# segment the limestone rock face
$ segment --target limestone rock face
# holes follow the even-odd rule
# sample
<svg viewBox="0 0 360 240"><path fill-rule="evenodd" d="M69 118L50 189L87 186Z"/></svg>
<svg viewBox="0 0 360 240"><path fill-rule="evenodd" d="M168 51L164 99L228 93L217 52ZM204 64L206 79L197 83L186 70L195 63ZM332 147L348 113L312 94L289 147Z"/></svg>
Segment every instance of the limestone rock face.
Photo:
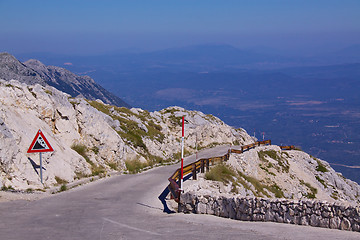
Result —
<svg viewBox="0 0 360 240"><path fill-rule="evenodd" d="M246 144L252 141L251 137L242 129L235 130L217 118L199 112L191 111L176 107L172 107L156 112L148 112L141 109L128 109L104 104L101 100L91 101L80 98L73 98L69 95L49 86L35 85L29 85L13 80L8 81L0 80L0 186L12 187L16 189L43 188L39 179L39 153L28 154L27 151L38 130L42 131L54 149L54 152L42 154L43 162L43 176L45 187L66 182L71 182L79 178L96 175L103 175L111 171L127 171L126 162L137 161L142 162L144 166L151 166L167 161L179 161L181 130L180 120L183 115L186 120L185 129L186 133L185 142L185 148L189 154L197 148L209 147L220 144ZM32 62L36 64L41 68L41 63Z"/></svg>
<svg viewBox="0 0 360 240"><path fill-rule="evenodd" d="M299 150L281 150L279 146L272 145L270 146L260 146L240 154L232 154L226 164L234 172L232 178L234 180L215 185L212 180L204 187L204 180L196 181L189 181L185 183L185 191L203 193L212 192L214 196L226 196L230 195L235 196L250 197L283 198L297 200L315 199L341 203L342 202L349 204L360 204L360 186L356 183L344 177L338 173L325 161L315 158L304 152ZM328 213L322 212L326 215ZM322 224L321 222L316 224Z"/></svg>

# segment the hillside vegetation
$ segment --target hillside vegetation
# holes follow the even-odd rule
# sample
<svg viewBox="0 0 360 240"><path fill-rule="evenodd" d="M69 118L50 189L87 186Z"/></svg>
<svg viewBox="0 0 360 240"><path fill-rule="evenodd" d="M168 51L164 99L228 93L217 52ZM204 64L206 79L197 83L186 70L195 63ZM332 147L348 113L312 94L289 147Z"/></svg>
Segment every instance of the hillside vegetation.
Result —
<svg viewBox="0 0 360 240"><path fill-rule="evenodd" d="M272 145L270 146L260 146L240 154L231 154L230 159L224 164L215 166L198 181L188 181L185 185L185 191L192 191L199 194L225 195L270 198L282 198L298 200L303 199L319 199L329 201L338 201L356 204L360 204L360 186L356 183L343 177L341 173L337 173L327 162L316 158L300 150L281 150L278 146Z"/></svg>
<svg viewBox="0 0 360 240"><path fill-rule="evenodd" d="M172 162L180 161L181 119L184 115L186 122L186 154L194 153L196 147L200 149L222 144L245 144L253 141L244 129L234 129L224 123L218 118L195 111L189 111L179 107L170 107L160 111L150 112L141 109L118 107L106 104L99 100L94 101L81 98L73 98L69 95L49 86L29 85L15 81L6 81L0 80L0 184L6 188L23 189L43 189L59 183L55 179L62 179L68 183L86 177L98 176L102 177L112 172L136 173L145 168ZM39 154L26 154L27 150L39 128L44 133L55 151L43 154L44 185L41 185L39 177Z"/></svg>

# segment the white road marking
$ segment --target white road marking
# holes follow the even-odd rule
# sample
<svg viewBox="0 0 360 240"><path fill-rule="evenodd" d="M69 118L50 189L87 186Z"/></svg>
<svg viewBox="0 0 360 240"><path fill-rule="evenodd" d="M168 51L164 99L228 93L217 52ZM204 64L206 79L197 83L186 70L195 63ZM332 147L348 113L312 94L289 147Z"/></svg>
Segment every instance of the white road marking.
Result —
<svg viewBox="0 0 360 240"><path fill-rule="evenodd" d="M124 224L111 220L107 218L103 218L103 220L107 221L120 226L128 228L134 230L150 234L155 235L160 235L162 234L157 234L159 233L149 231L142 229L134 227Z"/></svg>

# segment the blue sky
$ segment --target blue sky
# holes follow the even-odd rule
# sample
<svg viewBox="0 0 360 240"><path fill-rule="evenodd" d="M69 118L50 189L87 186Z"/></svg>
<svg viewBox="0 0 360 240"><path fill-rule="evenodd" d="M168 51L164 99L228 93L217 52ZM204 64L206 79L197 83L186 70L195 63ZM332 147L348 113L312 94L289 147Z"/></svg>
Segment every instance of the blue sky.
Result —
<svg viewBox="0 0 360 240"><path fill-rule="evenodd" d="M266 47L295 51L328 51L360 43L360 0L318 0L314 1L300 0L205 0L107 0L99 1L87 0L47 0L41 1L0 0L0 27L1 31L0 40L0 51L5 51L17 53L28 52L49 52L69 54L88 54L130 49L153 50L165 48L207 43L221 43L230 44L240 48Z"/></svg>

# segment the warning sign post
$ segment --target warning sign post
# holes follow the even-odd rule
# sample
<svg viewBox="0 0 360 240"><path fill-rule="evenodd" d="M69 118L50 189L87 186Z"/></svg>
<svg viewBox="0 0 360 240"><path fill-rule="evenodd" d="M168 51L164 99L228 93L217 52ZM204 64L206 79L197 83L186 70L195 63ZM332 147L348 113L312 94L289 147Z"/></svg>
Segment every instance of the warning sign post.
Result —
<svg viewBox="0 0 360 240"><path fill-rule="evenodd" d="M40 156L40 177L41 183L43 183L42 170L42 153L45 152L51 152L55 151L53 149L44 135L40 129L39 129L27 152L28 153L36 153L38 152Z"/></svg>

